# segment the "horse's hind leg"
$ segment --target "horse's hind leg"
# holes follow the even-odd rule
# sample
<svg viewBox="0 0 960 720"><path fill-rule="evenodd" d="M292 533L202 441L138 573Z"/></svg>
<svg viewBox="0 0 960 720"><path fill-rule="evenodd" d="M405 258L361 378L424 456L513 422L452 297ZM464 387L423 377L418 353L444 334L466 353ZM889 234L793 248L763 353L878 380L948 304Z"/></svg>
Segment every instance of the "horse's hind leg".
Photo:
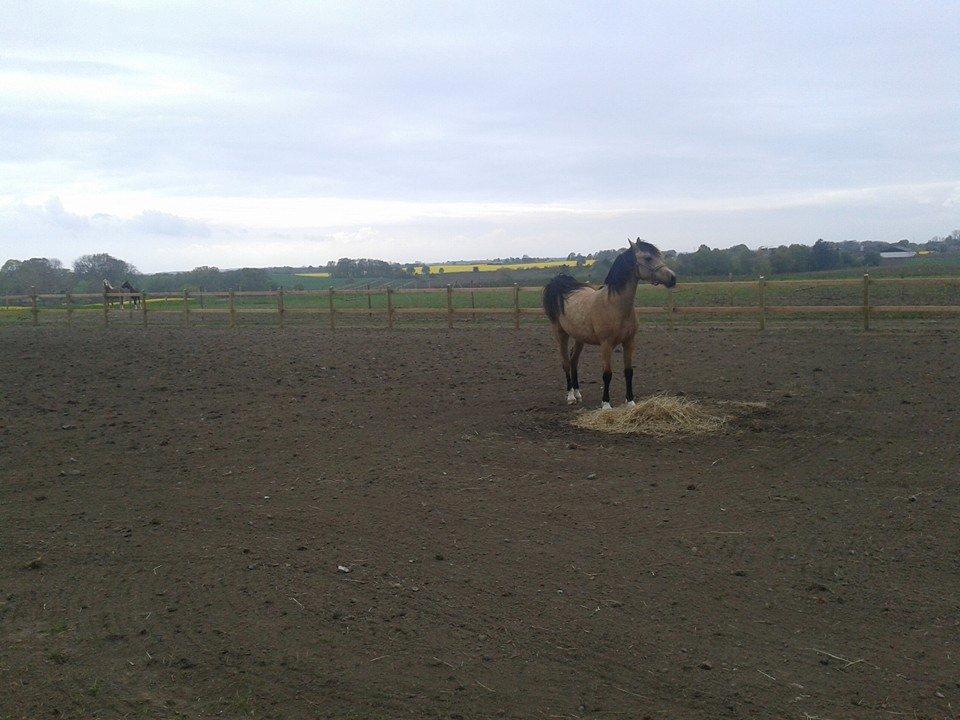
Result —
<svg viewBox="0 0 960 720"><path fill-rule="evenodd" d="M626 403L627 407L635 407L633 387L633 364L634 342L634 337L631 337L623 342L624 375L626 388Z"/></svg>
<svg viewBox="0 0 960 720"><path fill-rule="evenodd" d="M578 366L579 358L585 343L575 339L570 359L571 370L570 371L572 387L572 391L574 394L574 398L577 402L582 401L578 377Z"/></svg>
<svg viewBox="0 0 960 720"><path fill-rule="evenodd" d="M609 342L603 342L601 345L601 354L603 366L603 385L602 410L611 410L609 387L612 377L612 357L613 345Z"/></svg>
<svg viewBox="0 0 960 720"><path fill-rule="evenodd" d="M575 402L575 395L573 389L569 349L569 334L564 331L559 325L555 325L554 327L558 343L562 364L566 378L567 396L567 403L571 404Z"/></svg>

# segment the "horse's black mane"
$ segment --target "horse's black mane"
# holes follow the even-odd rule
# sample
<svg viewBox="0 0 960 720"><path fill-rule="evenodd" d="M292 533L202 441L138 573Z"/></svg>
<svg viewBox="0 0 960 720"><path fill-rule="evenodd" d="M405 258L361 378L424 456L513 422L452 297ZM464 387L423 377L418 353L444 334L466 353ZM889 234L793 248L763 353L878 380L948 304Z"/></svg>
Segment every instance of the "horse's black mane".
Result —
<svg viewBox="0 0 960 720"><path fill-rule="evenodd" d="M635 270L637 266L636 252L643 252L658 255L660 251L651 244L638 239L635 244L618 255L611 267L603 284L615 292L621 292L635 276Z"/></svg>
<svg viewBox="0 0 960 720"><path fill-rule="evenodd" d="M626 286L635 276L635 270L637 266L636 254L632 248L628 248L615 259L604 281L604 285L616 292L622 291Z"/></svg>

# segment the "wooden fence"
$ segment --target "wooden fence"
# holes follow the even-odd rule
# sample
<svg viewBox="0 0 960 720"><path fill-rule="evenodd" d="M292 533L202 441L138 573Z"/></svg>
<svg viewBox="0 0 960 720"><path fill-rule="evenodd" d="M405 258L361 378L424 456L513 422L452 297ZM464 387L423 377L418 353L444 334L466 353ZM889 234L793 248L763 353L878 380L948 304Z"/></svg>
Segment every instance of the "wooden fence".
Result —
<svg viewBox="0 0 960 720"><path fill-rule="evenodd" d="M521 293L541 292L541 287L457 288L448 285L444 288L411 288L395 289L391 287L317 291L241 291L192 293L186 289L178 293L37 294L4 296L4 308L10 309L12 301L29 310L32 325L40 325L40 315L64 315L67 326L73 324L78 314L89 317L91 310L99 310L104 326L123 318L137 320L146 327L152 317L175 316L187 327L194 316L221 315L233 327L243 315L274 316L280 327L292 315L323 315L329 328L336 329L339 316L361 315L382 318L388 328L393 329L401 316L429 316L445 320L447 327L453 327L456 317L507 316L515 329L519 329L523 315L543 316L541 306L521 306ZM879 315L960 316L960 304L879 304L871 302L871 288L893 283L917 286L937 284L954 287L960 300L960 278L875 278L865 275L853 279L793 280L721 281L682 284L681 289L699 291L714 288L729 295L731 303L714 305L678 303L674 292L664 291L662 304L642 304L636 307L637 318L664 316L670 324L682 316L734 316L753 320L761 331L771 316L857 316L863 329L869 329L873 318ZM771 287L787 288L791 285L846 287L848 296L859 285L859 303L789 305L769 303ZM410 306L397 302L400 297L428 293L432 306ZM500 306L477 306L476 295L502 293ZM455 306L454 296L469 295L469 306ZM357 307L337 306L347 297L361 301ZM745 290L750 293L746 303L738 304L732 302L735 293L743 298ZM160 308L150 306L162 300ZM116 315L117 308L127 312Z"/></svg>

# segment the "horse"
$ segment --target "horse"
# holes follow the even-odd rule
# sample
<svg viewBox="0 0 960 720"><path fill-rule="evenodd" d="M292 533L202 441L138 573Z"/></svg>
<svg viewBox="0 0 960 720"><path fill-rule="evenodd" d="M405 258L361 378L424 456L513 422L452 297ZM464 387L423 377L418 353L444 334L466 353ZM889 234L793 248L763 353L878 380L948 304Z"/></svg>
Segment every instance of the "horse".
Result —
<svg viewBox="0 0 960 720"><path fill-rule="evenodd" d="M125 281L121 286L124 291L130 295L130 301L133 308L138 308L142 300L142 291L134 287L129 281Z"/></svg>
<svg viewBox="0 0 960 720"><path fill-rule="evenodd" d="M104 303L108 308L118 301L118 298L116 297L117 291L107 279L103 279L103 283ZM119 300L122 308L122 296Z"/></svg>
<svg viewBox="0 0 960 720"><path fill-rule="evenodd" d="M629 247L615 259L601 287L596 289L564 273L558 274L544 286L542 300L543 308L552 325L559 349L567 383L567 404L582 401L578 377L578 362L584 344L600 345L603 370L602 410L610 410L610 384L612 377L612 354L615 347L622 344L627 407L635 406L633 387L633 363L634 341L637 328L634 306L636 289L640 280L673 289L677 281L675 273L666 266L661 253L655 246L638 238L635 243L628 239ZM567 351L571 336L574 341L572 352Z"/></svg>

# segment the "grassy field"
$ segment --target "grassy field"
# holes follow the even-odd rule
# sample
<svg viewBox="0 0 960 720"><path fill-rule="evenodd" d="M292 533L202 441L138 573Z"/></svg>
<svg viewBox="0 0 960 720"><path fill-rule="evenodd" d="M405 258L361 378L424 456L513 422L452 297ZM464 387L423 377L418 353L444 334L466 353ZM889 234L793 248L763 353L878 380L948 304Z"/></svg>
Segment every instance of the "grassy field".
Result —
<svg viewBox="0 0 960 720"><path fill-rule="evenodd" d="M866 271L873 278L930 277L955 277L960 276L960 258L954 257L939 258L929 257L921 257L899 264L868 268L856 267L802 274L777 276L777 279L819 279L842 278L860 278Z"/></svg>
<svg viewBox="0 0 960 720"><path fill-rule="evenodd" d="M757 307L759 295L757 282L714 282L710 283L682 283L669 292L662 287L640 285L635 300L638 307L665 307L672 301L677 308L718 306ZM840 278L833 281L821 279L787 280L771 280L766 282L765 297L767 306L859 306L862 302L863 286L861 280ZM908 278L881 278L872 279L870 286L870 305L907 305L960 306L960 277L930 278L915 282ZM477 288L456 290L451 295L453 307L459 310L505 309L514 307L514 288ZM368 308L382 315L387 306L387 294L382 291L372 291L369 296L362 290L353 291L338 289L333 298L335 309L361 311ZM393 306L400 310L411 308L445 309L448 295L444 289L422 291L401 289L393 292ZM298 311L328 311L330 298L324 287L301 292L285 291L283 303L288 315L295 316ZM269 316L277 310L277 298L275 293L255 296L237 295L236 310ZM28 299L0 306L0 323L30 323L32 318ZM205 294L190 296L189 307L190 312L204 311L228 313L228 298ZM147 309L171 317L183 312L182 295L172 294L168 297L151 297ZM65 305L58 299L45 299L38 302L41 322L64 322L67 314ZM78 320L99 321L102 316L102 303L73 305L73 317ZM520 308L540 308L540 288L522 288L519 293ZM130 320L140 319L140 311L112 309L111 317Z"/></svg>

